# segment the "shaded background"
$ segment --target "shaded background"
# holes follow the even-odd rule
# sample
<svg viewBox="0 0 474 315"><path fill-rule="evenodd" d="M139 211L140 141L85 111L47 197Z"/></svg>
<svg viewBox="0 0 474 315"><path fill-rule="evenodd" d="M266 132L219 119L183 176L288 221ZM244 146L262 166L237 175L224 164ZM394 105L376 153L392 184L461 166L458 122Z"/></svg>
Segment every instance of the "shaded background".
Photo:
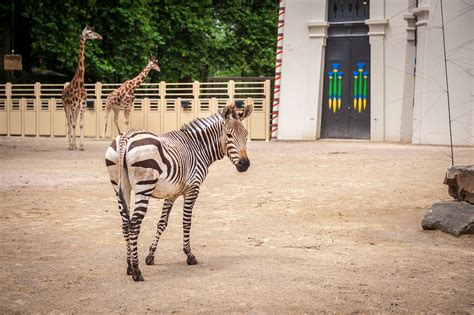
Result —
<svg viewBox="0 0 474 315"><path fill-rule="evenodd" d="M0 3L0 47L1 59L0 82L25 83L40 82L60 83L71 80L76 68L79 48L79 36L86 25L92 26L103 37L103 41L87 41L85 50L86 82L121 82L137 75L144 67L150 54L158 57L161 73L151 72L147 80L158 81L180 82L193 80L206 81L211 77L273 76L277 26L278 0L189 0L185 1L169 0L114 1L110 0L65 1L43 0L14 0ZM10 54L12 48L23 57L23 71L3 71L3 54Z"/></svg>

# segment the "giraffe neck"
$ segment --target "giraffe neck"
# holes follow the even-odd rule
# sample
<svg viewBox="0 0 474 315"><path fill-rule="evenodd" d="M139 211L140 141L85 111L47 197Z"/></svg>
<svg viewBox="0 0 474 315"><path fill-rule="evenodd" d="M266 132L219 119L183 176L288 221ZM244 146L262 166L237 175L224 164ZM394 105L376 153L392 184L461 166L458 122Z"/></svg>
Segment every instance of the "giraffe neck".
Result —
<svg viewBox="0 0 474 315"><path fill-rule="evenodd" d="M143 82L147 76L151 68L147 65L139 75L133 79L133 89L134 89L140 86Z"/></svg>
<svg viewBox="0 0 474 315"><path fill-rule="evenodd" d="M84 55L85 39L82 35L80 38L79 54L77 67L75 75L73 79L73 81L85 82L84 81Z"/></svg>

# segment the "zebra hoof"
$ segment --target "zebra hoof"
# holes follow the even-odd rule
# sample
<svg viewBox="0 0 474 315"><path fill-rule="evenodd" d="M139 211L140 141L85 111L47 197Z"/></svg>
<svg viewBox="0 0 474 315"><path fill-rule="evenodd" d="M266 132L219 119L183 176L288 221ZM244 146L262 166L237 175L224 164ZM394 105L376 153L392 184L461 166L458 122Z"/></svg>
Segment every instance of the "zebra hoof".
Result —
<svg viewBox="0 0 474 315"><path fill-rule="evenodd" d="M198 264L198 261L196 259L194 255L192 256L188 256L187 260L187 264L190 265L194 265Z"/></svg>
<svg viewBox="0 0 474 315"><path fill-rule="evenodd" d="M142 275L140 270L136 271L132 274L132 279L136 282L140 281L144 281L144 279Z"/></svg>
<svg viewBox="0 0 474 315"><path fill-rule="evenodd" d="M145 260L146 264L149 265L154 265L154 256L152 255L148 255Z"/></svg>
<svg viewBox="0 0 474 315"><path fill-rule="evenodd" d="M127 275L132 275L133 274L133 270L131 265L128 265L127 270Z"/></svg>

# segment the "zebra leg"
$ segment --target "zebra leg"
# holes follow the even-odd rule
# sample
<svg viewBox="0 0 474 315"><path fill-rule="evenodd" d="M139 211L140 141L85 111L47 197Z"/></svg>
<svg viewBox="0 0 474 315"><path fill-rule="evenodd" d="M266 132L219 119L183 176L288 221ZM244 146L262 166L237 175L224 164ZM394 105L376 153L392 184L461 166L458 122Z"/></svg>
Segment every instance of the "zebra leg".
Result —
<svg viewBox="0 0 474 315"><path fill-rule="evenodd" d="M159 221L157 225L157 230L155 239L152 243L149 249L149 253L145 260L145 261L147 265L153 265L154 263L154 254L157 248L158 243L161 235L167 227L169 215L172 208L175 200L167 199L164 202L160 220Z"/></svg>
<svg viewBox="0 0 474 315"><path fill-rule="evenodd" d="M128 209L130 208L130 196L131 190L130 185L126 182L122 183L122 187L123 201L118 196L118 186L116 181L112 181L112 185L114 186L114 189L118 198L118 204L119 212L121 216L122 220L122 232L126 243L127 253L127 275L132 275L131 249L130 242L130 214ZM127 204L123 204L124 201Z"/></svg>
<svg viewBox="0 0 474 315"><path fill-rule="evenodd" d="M191 187L186 193L184 197L183 222L183 250L187 256L187 265L194 265L198 263L195 257L192 253L190 243L190 234L192 215L192 210L199 193L199 187Z"/></svg>
<svg viewBox="0 0 474 315"><path fill-rule="evenodd" d="M143 281L144 279L139 268L138 257L137 242L140 230L140 227L147 210L150 197L154 189L154 183L152 188L142 190L135 193L135 201L134 212L131 218L130 223L130 243L131 249L132 271L132 277L134 281Z"/></svg>
<svg viewBox="0 0 474 315"><path fill-rule="evenodd" d="M128 208L124 206L122 202L119 197L118 206L119 204L119 210L122 220L122 230L123 236L125 240L127 249L127 275L132 275L132 271L133 271L132 267L131 258L130 234L130 217L129 213Z"/></svg>

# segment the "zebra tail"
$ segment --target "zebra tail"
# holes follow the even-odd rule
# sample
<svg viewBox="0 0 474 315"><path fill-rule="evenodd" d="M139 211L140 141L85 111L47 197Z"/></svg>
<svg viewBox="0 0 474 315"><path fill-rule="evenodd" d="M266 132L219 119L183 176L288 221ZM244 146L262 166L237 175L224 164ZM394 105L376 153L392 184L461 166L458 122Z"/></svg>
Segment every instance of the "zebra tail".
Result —
<svg viewBox="0 0 474 315"><path fill-rule="evenodd" d="M125 166L125 157L126 149L128 142L128 137L126 137L126 133L125 133L120 137L118 145L119 149L119 162L118 167L119 165L118 188L118 196L123 206L124 210L128 213L128 205L125 199L123 194L122 183L126 181L128 181L128 177L126 173Z"/></svg>

